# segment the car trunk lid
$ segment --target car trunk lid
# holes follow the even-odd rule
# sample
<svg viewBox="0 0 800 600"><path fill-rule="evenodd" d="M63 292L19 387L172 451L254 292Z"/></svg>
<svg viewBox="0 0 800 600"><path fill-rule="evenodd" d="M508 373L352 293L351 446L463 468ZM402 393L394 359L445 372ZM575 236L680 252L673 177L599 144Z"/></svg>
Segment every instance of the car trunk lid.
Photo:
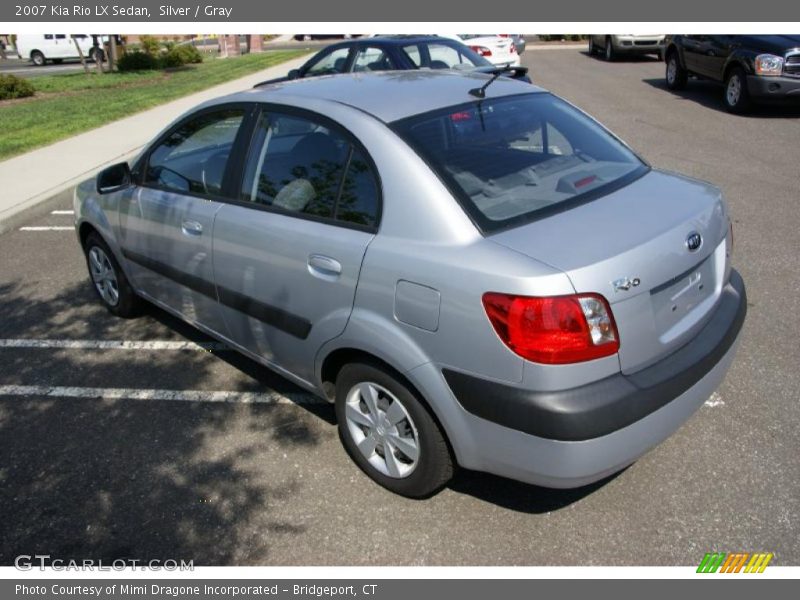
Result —
<svg viewBox="0 0 800 600"><path fill-rule="evenodd" d="M489 239L564 271L578 293L600 293L610 302L620 337L619 359L622 372L632 372L652 364L685 344L706 322L718 300L729 272L728 217L719 191L711 185L684 177L651 170L638 180L606 196L525 225L493 235ZM698 233L702 242L698 248L689 250L689 238Z"/></svg>

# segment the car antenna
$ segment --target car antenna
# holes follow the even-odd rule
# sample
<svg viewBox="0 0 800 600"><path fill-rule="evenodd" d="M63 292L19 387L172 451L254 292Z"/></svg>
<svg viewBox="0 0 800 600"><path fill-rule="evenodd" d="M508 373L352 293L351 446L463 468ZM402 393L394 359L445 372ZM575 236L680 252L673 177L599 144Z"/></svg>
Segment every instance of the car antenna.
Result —
<svg viewBox="0 0 800 600"><path fill-rule="evenodd" d="M528 71L527 67L513 67L508 66L504 67L498 67L491 69L481 69L480 72L493 75L482 87L470 89L468 93L473 96L480 99L485 98L486 90L496 79L505 74L510 73L514 76L525 75Z"/></svg>

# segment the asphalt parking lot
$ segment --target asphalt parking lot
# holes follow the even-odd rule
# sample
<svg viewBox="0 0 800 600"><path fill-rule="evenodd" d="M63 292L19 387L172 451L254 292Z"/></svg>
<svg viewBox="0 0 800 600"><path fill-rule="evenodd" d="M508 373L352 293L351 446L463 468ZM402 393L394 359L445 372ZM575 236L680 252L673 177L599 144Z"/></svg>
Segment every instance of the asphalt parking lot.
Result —
<svg viewBox="0 0 800 600"><path fill-rule="evenodd" d="M591 113L656 166L712 181L725 191L735 222L734 262L747 283L750 306L737 359L724 384L679 432L616 477L583 489L556 492L477 473L462 472L438 495L426 501L405 500L371 483L346 456L338 441L332 407L310 403L306 394L247 359L219 348L198 332L155 309L137 320L120 320L107 313L94 298L71 224L70 203L0 237L0 564L11 564L18 554L46 553L58 558L183 558L196 564L517 565L696 565L707 551L773 552L775 565L800 565L800 370L798 366L800 251L797 163L800 110L770 108L742 118L724 113L719 87L694 81L680 95L665 90L662 63L646 58L606 64L576 49L530 51L523 55L535 81Z"/></svg>

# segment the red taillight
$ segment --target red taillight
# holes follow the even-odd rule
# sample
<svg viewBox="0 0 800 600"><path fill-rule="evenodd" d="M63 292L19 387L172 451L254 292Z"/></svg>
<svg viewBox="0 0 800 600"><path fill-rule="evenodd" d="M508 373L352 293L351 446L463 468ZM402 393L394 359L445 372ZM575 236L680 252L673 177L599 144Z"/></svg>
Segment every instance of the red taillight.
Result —
<svg viewBox="0 0 800 600"><path fill-rule="evenodd" d="M470 48L481 56L485 57L492 56L492 52L489 48L482 46L470 46Z"/></svg>
<svg viewBox="0 0 800 600"><path fill-rule="evenodd" d="M483 304L487 314L498 335L508 347L523 358L536 362L550 364L564 364L591 360L615 354L619 348L619 339L613 316L606 300L598 294L582 294L566 296L544 297L515 296L497 293L485 293L483 297Z"/></svg>

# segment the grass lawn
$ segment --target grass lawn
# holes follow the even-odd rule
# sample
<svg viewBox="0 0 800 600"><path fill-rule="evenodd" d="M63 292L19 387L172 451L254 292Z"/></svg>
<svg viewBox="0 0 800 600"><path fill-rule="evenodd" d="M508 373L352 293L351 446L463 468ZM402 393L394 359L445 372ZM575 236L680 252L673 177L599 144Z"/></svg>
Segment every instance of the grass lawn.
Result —
<svg viewBox="0 0 800 600"><path fill-rule="evenodd" d="M204 63L170 71L150 71L98 74L91 68L92 73L87 76L83 71L69 74L37 77L30 80L36 88L36 96L30 99L0 102L0 161L24 152L97 127L132 114L275 65L306 53L291 50L269 52L224 59L207 59Z"/></svg>

